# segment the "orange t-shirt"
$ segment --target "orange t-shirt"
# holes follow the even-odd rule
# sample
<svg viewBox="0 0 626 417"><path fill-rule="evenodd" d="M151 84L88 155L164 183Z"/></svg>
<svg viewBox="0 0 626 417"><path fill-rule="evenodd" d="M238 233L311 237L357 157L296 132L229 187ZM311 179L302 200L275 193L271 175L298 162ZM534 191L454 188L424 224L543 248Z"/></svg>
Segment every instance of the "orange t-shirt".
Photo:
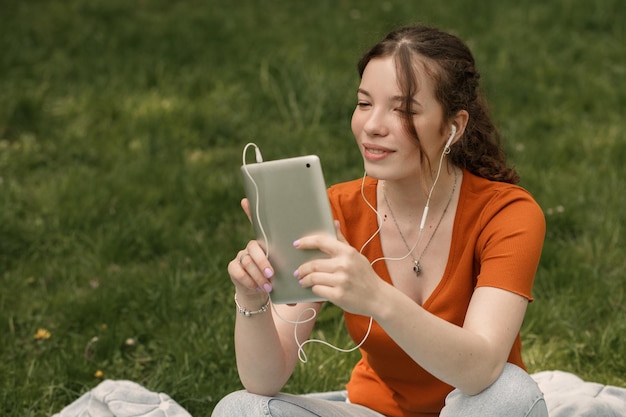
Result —
<svg viewBox="0 0 626 417"><path fill-rule="evenodd" d="M532 300L531 291L542 248L545 232L545 220L542 210L527 191L515 185L490 181L476 176L465 170L455 219L448 262L441 281L422 307L431 313L461 327L475 287L487 286L501 288ZM390 417L414 417L437 416L444 405L445 397L453 388L433 376L415 362L374 322L370 335L361 348L362 357L355 367L347 387L349 399L352 403L361 404ZM353 247L360 249L378 228L376 215L364 202L361 193L361 180L355 180L330 187L328 192L334 216L341 224L342 233ZM355 342L359 343L366 333L370 317L345 313L347 329ZM361 252L371 261L384 256L378 235ZM367 177L363 186L363 192L369 203L376 206L376 188L377 180ZM524 368L521 355L521 340L518 334L507 361ZM382 280L392 283L385 262L374 263L373 267Z"/></svg>

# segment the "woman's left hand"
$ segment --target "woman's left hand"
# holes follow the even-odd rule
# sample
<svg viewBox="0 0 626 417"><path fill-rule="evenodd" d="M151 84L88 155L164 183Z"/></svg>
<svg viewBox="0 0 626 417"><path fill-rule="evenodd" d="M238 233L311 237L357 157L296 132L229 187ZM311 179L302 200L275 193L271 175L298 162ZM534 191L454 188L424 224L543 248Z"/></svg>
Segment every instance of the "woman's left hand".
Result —
<svg viewBox="0 0 626 417"><path fill-rule="evenodd" d="M370 316L376 303L377 296L387 284L378 277L367 258L347 243L340 230L339 222L335 221L337 238L328 235L320 234L306 236L293 243L297 249L317 249L329 255L330 257L310 261L303 264L293 274L303 287L311 287L313 292L350 313Z"/></svg>

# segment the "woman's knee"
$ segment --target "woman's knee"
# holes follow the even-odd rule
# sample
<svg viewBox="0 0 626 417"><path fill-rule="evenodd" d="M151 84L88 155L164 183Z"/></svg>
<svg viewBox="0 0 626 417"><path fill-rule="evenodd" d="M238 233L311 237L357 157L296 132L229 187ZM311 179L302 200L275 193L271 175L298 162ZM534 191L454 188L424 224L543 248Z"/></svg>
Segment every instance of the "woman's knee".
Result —
<svg viewBox="0 0 626 417"><path fill-rule="evenodd" d="M211 417L257 417L268 416L268 403L269 397L266 397L250 393L244 390L236 391L227 395L218 402L213 411Z"/></svg>
<svg viewBox="0 0 626 417"><path fill-rule="evenodd" d="M466 395L457 390L452 391L446 399L446 403L440 417L469 416L493 416L538 417L547 417L547 410L543 396L536 383L523 369L511 364L506 364L499 378L489 387L479 394L472 396Z"/></svg>

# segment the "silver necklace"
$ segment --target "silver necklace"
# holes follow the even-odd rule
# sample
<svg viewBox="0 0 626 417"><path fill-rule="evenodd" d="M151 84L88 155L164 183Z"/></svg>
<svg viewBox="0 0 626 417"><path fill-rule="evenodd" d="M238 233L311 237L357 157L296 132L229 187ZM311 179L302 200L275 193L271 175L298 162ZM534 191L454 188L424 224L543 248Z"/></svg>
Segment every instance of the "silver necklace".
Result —
<svg viewBox="0 0 626 417"><path fill-rule="evenodd" d="M402 240L407 249L408 250L413 261L413 270L417 277L421 274L422 270L420 263L423 256L433 239L448 209L453 197L457 183L457 172L455 169L454 183L449 198L438 222L426 245L417 259L413 255L413 250L408 244L400 228L387 197L385 189L385 183L383 183L383 198L388 208L395 225ZM414 248L421 238L421 230Z"/></svg>

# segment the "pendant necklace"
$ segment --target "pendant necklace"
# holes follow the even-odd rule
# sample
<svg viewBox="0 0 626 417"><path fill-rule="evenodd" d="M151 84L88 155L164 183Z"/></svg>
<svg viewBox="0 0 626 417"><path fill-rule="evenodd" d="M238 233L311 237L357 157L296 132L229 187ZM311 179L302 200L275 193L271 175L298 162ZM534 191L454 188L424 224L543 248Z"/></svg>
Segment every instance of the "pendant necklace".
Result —
<svg viewBox="0 0 626 417"><path fill-rule="evenodd" d="M435 228L426 245L417 259L413 255L413 250L408 244L399 226L387 197L385 190L385 183L383 183L383 197L400 236L410 255L413 260L413 270L417 277L421 274L422 270L420 263L422 257L428 248L442 221L448 209L453 197L457 183L457 171L455 170L454 182L450 196L439 220L435 227ZM414 247L415 248L421 238L421 232Z"/></svg>

